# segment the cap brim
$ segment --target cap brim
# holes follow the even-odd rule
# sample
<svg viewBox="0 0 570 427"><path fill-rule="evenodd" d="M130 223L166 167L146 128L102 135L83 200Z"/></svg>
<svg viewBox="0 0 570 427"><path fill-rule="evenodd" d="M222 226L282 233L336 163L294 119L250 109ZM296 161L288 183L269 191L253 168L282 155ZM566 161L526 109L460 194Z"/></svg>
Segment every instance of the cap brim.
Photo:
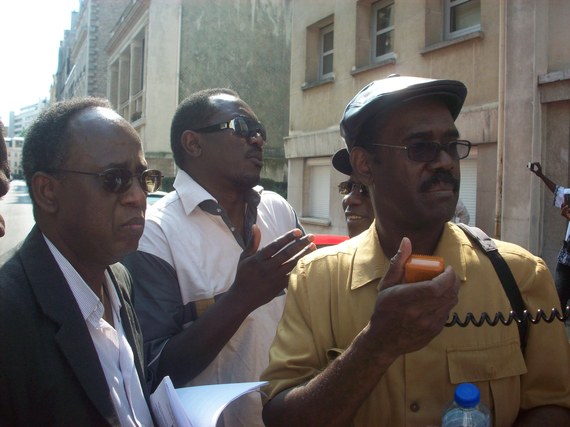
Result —
<svg viewBox="0 0 570 427"><path fill-rule="evenodd" d="M335 169L344 174L350 176L353 171L350 162L350 158L348 150L345 148L339 150L333 155L332 160L332 164Z"/></svg>

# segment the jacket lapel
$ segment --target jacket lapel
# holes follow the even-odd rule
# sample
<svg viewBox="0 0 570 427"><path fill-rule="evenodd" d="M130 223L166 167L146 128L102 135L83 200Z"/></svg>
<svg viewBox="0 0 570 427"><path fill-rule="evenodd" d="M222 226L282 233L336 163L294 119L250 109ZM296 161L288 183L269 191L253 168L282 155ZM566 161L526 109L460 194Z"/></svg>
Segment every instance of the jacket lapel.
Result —
<svg viewBox="0 0 570 427"><path fill-rule="evenodd" d="M39 305L47 317L60 326L55 338L64 356L89 398L97 409L108 421L112 425L118 425L119 421L114 408L104 374L95 348L80 310L65 278L49 249L39 229L35 225L20 249L21 260Z"/></svg>
<svg viewBox="0 0 570 427"><path fill-rule="evenodd" d="M136 316L133 310L133 306L130 297L130 286L128 286L128 280L124 271L113 265L107 269L111 278L120 300L121 305L120 314L124 332L133 352L135 366L144 395L148 403L149 395L146 383L146 378L144 369L143 340L138 324Z"/></svg>

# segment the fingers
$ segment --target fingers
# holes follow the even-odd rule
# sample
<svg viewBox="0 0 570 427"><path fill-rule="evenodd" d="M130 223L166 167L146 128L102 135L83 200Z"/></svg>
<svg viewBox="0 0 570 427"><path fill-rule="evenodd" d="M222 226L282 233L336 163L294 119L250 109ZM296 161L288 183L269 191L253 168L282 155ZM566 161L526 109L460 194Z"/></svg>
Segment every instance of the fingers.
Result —
<svg viewBox="0 0 570 427"><path fill-rule="evenodd" d="M386 289L402 282L404 275L404 267L407 260L412 252L412 248L411 241L406 237L404 237L401 242L398 251L390 260L390 265L388 270L382 279L378 290Z"/></svg>
<svg viewBox="0 0 570 427"><path fill-rule="evenodd" d="M297 243L302 240L306 241L308 236L303 236L301 229L294 229L279 237L259 251L259 255L263 258L272 258L293 242ZM301 249L301 246L297 251L290 254L293 255Z"/></svg>
<svg viewBox="0 0 570 427"><path fill-rule="evenodd" d="M289 258L287 262L284 262L281 266L280 270L286 274L290 272L294 268L298 261L298 260L316 249L316 245L312 241L314 238L313 234L306 237L310 238L309 242L310 242L307 246L303 247L300 251L296 252L293 257Z"/></svg>

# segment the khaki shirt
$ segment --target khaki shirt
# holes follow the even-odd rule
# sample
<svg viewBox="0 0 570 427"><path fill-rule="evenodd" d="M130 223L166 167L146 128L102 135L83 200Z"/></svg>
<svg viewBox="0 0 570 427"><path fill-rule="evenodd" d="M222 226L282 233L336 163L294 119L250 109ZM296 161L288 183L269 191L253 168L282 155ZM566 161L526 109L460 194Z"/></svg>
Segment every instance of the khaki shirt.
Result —
<svg viewBox="0 0 570 427"><path fill-rule="evenodd" d="M545 405L560 405L570 408L570 348L563 322L556 321L550 324L543 322L530 326L525 357L521 352L517 325L447 327L422 350L401 356L389 368L369 397L356 413L353 426L437 426L441 424L442 409L452 399L455 385L464 382L476 383L481 392L481 400L492 410L495 427L511 426L520 410ZM378 283L389 267L389 259L381 249L373 224L368 231L338 246L325 248L309 255L300 261L291 276L285 311L270 351L270 364L261 378L271 382L265 391L272 397L281 391L306 382L323 370L332 359L349 346L355 337L369 322L376 300ZM511 309L509 301L487 256L472 244L463 231L449 222L434 254L443 257L447 265L451 265L461 281L458 304L453 310L463 319L467 312L508 313ZM551 274L541 259L513 244L495 241L501 253L511 268L529 311L536 313L537 307L547 311L559 305Z"/></svg>

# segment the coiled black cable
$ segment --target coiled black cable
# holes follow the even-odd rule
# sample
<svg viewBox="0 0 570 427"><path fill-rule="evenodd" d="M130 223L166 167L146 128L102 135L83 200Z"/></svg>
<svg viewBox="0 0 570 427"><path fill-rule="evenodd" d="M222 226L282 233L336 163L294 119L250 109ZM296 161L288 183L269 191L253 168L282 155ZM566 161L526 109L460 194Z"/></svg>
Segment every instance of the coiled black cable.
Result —
<svg viewBox="0 0 570 427"><path fill-rule="evenodd" d="M447 327L457 325L461 327L465 327L471 324L477 327L487 324L491 326L495 326L499 324L508 325L514 322L518 323L527 322L534 324L544 321L550 323L556 320L564 322L570 318L570 306L566 306L565 310L561 313L557 308L552 308L549 314L540 309L537 310L536 315L531 314L528 310L524 310L522 317L512 311L506 316L501 312L497 312L492 318L488 313L484 312L478 317L469 311L463 319L456 313L453 313L452 318L444 325Z"/></svg>

